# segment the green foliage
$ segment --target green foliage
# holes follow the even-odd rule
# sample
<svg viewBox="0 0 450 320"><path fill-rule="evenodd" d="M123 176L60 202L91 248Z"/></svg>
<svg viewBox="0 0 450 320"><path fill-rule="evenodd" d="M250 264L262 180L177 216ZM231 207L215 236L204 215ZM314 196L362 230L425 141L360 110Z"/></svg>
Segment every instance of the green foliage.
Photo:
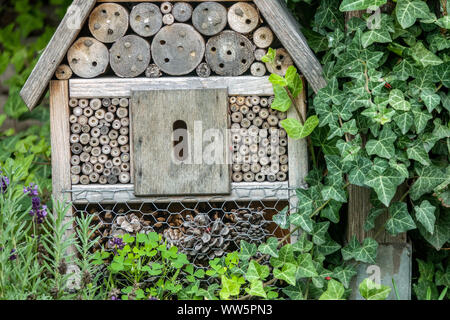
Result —
<svg viewBox="0 0 450 320"><path fill-rule="evenodd" d="M389 295L391 291L391 287L383 285L374 283L370 278L366 278L360 283L359 287L359 291L362 297L367 300L386 300L386 299Z"/></svg>

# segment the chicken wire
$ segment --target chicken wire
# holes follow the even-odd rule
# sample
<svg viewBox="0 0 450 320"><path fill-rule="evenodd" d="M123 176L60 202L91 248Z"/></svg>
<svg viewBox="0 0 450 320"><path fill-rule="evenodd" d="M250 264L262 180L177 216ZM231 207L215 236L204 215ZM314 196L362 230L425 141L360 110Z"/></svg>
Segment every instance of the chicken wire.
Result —
<svg viewBox="0 0 450 320"><path fill-rule="evenodd" d="M288 188L286 184L277 184L254 187L239 186L239 184L232 184L232 197L213 196L209 197L159 198L143 199L139 202L135 199L128 201L112 201L117 198L117 194L128 190L117 189L108 193L98 192L95 203L85 191L69 190L65 192L77 199L73 206L75 215L86 213L94 215L93 226L99 226L92 239L99 237L99 241L94 245L94 252L103 249L112 250L114 239L128 233L134 236L138 233L146 233L155 232L162 235L168 246L176 245L179 251L186 254L190 262L199 268L207 267L210 260L223 257L228 253L239 249L241 240L258 245L264 242L270 237L282 238L289 231L281 229L271 218L291 205L291 210L296 201L288 201L295 198L295 188Z"/></svg>

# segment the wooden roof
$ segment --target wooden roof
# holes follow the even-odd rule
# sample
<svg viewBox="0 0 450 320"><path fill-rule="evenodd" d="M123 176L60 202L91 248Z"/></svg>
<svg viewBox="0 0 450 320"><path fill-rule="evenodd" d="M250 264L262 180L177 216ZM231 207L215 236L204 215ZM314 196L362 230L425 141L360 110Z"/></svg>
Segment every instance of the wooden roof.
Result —
<svg viewBox="0 0 450 320"><path fill-rule="evenodd" d="M49 82L52 78L57 68L63 60L68 50L78 35L96 2L107 2L104 0L74 0L52 38L44 51L20 93L22 98L30 110L38 105L48 86ZM291 55L297 66L305 77L315 92L325 86L326 82L322 75L322 69L321 65L308 45L306 40L300 30L300 25L291 14L287 8L284 0L254 0L262 15L270 26L281 42ZM110 0L109 2L129 2L132 0ZM161 2L161 0L147 0L145 1ZM200 2L203 0L191 0L191 2Z"/></svg>

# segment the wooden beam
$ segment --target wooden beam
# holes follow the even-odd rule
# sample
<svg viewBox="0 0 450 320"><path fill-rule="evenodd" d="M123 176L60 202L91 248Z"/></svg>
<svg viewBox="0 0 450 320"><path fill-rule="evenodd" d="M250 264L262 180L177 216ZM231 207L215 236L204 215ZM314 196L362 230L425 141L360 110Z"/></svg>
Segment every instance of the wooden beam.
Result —
<svg viewBox="0 0 450 320"><path fill-rule="evenodd" d="M72 199L70 193L64 193L71 188L71 183L70 160L71 159L70 146L69 107L69 101L68 80L57 80L50 82L50 118L51 140L52 185L53 196L55 200L65 204L70 204ZM66 222L73 218L73 211L71 207L66 216ZM66 237L70 236L74 231L71 225L66 233ZM76 250L75 246L68 249L68 254L74 254Z"/></svg>
<svg viewBox="0 0 450 320"><path fill-rule="evenodd" d="M79 33L90 12L96 3L96 0L74 0L56 31L26 82L20 93L23 100L31 111L38 104L57 68L61 63L67 51Z"/></svg>
<svg viewBox="0 0 450 320"><path fill-rule="evenodd" d="M197 196L175 197L136 197L134 193L134 184L122 185L76 185L72 186L72 199L74 204L100 203L138 203L153 202L164 203L172 201L192 202L207 201L212 202L235 201L254 201L259 200L270 201L287 200L289 195L287 182L274 182L276 183L266 182L261 183L232 183L232 190L230 195L218 196Z"/></svg>
<svg viewBox="0 0 450 320"><path fill-rule="evenodd" d="M306 40L300 30L302 28L289 11L284 0L253 0L268 23L283 45L292 57L298 67L304 75L315 92L326 86L326 82L322 75L322 66L308 45Z"/></svg>
<svg viewBox="0 0 450 320"><path fill-rule="evenodd" d="M273 95L273 88L267 77L256 77L244 76L242 77L212 77L208 78L188 77L158 78L154 79L144 78L133 78L129 79L115 78L75 79L69 80L70 93L71 97L78 98L119 97L131 97L131 90L141 90L158 89L162 90L169 89L213 89L227 87L230 95L252 95L269 96Z"/></svg>

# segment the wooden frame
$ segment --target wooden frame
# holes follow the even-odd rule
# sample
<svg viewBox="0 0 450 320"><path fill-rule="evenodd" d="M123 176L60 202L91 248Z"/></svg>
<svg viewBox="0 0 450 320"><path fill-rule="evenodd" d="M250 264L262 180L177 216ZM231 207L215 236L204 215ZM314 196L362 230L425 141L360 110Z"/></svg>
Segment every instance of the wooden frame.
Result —
<svg viewBox="0 0 450 320"><path fill-rule="evenodd" d="M273 183L268 182L260 183L232 183L232 194L224 196L161 197L136 197L133 192L134 186L130 184L126 185L75 185L65 190L71 190L74 204L85 204L91 202L142 202L195 201L207 200L228 201L245 199L260 200L288 200L296 197L292 189L305 186L304 180L308 172L307 149L306 140L298 141L289 139L288 149L289 161L289 181ZM228 86L229 95L253 95L268 96L273 95L273 88L267 77L232 77L184 78L169 78L147 79L142 78L128 79L111 78L79 79L68 80L71 98L131 97L131 90L165 89L169 88L178 89L187 89L210 88ZM304 93L298 99L298 104L306 117L306 94ZM291 108L288 117L298 118L297 113ZM296 202L292 199L291 208L296 207ZM132 170L135 164L131 163ZM64 121L68 122L68 118Z"/></svg>
<svg viewBox="0 0 450 320"><path fill-rule="evenodd" d="M65 205L70 204L73 196L65 191L70 190L71 186L70 159L71 159L70 144L69 110L69 96L68 81L64 80L60 81L50 81L50 113L52 164L52 182L53 196L55 200L60 202ZM73 209L70 207L65 218L65 223L73 218ZM64 236L67 237L74 233L73 226L70 225ZM76 248L72 247L68 249L68 254L72 254L76 252Z"/></svg>

